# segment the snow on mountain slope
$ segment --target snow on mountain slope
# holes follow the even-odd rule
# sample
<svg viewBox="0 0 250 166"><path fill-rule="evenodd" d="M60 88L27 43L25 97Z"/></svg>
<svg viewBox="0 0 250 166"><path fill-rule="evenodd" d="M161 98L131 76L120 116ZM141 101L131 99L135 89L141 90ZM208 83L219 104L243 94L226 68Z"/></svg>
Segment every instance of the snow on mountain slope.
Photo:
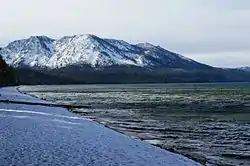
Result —
<svg viewBox="0 0 250 166"><path fill-rule="evenodd" d="M211 68L211 67L197 62L193 60L183 56L169 51L159 46L155 46L149 43L140 43L135 46L137 46L143 49L144 49L144 54L146 59L148 59L151 63L153 67L161 67L174 68L191 69L206 69Z"/></svg>
<svg viewBox="0 0 250 166"><path fill-rule="evenodd" d="M5 47L0 50L0 53L6 61L7 63L17 67L18 66L30 66L32 67L38 65L43 66L49 59L53 54L54 51L53 46L54 39L49 38L44 36L33 36L27 39L19 40L12 42Z"/></svg>
<svg viewBox="0 0 250 166"><path fill-rule="evenodd" d="M16 67L23 67L27 66L31 67L54 68L60 68L70 66L80 66L88 65L95 68L116 65L131 65L143 67L154 67L177 68L191 69L199 67L204 67L205 65L196 62L192 60L159 47L148 43L133 45L121 40L107 39L103 39L93 35L88 34L84 35L79 35L64 37L60 39L56 40L43 36L34 36L27 39L19 40L13 42L0 50L0 53L6 61L8 63Z"/></svg>
<svg viewBox="0 0 250 166"><path fill-rule="evenodd" d="M135 54L131 55L131 53L120 50L116 46L111 44L103 39L97 37L93 35L78 35L71 37L65 37L54 42L56 52L50 59L48 62L47 67L58 68L67 66L68 64L77 65L81 65L85 64L90 65L93 67L105 66L125 64L128 65L144 65L139 61L140 56Z"/></svg>

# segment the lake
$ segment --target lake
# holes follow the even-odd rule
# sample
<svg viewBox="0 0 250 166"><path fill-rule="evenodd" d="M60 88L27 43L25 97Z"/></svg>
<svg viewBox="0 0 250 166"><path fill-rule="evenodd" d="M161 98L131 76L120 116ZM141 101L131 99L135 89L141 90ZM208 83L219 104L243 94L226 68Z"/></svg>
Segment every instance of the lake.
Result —
<svg viewBox="0 0 250 166"><path fill-rule="evenodd" d="M250 83L212 83L210 84L141 84L97 85L64 85L42 86L21 86L20 90L24 92L55 103L77 105L91 105L93 109L73 109L72 112L77 113L85 117L96 121L110 128L125 134L131 137L140 139L157 146L184 155L201 163L215 165L250 165Z"/></svg>

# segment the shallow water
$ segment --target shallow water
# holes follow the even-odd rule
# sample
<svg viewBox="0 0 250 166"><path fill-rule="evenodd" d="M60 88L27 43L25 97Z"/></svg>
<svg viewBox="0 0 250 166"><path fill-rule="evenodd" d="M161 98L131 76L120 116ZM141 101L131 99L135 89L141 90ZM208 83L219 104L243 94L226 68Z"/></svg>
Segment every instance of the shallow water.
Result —
<svg viewBox="0 0 250 166"><path fill-rule="evenodd" d="M204 164L221 165L250 165L250 83L230 83L225 84L148 84L126 85L78 85L56 86L22 86L20 90L47 100L59 103L81 105L90 105L95 109L79 109L71 110L86 117L97 121L111 128L133 137L142 139L150 143L161 147L187 156Z"/></svg>

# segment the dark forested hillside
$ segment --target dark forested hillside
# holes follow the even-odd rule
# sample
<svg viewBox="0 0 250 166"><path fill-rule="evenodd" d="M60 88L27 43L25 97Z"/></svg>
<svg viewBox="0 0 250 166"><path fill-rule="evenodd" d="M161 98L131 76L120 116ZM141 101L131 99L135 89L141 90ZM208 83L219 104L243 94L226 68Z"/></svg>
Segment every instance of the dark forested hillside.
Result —
<svg viewBox="0 0 250 166"><path fill-rule="evenodd" d="M17 77L16 77L14 69L5 63L4 59L3 61L1 54L0 56L0 87L3 86L16 85L17 83Z"/></svg>
<svg viewBox="0 0 250 166"><path fill-rule="evenodd" d="M167 69L149 70L133 66L111 66L113 67L104 68L97 70L85 67L84 69L74 68L65 68L50 70L43 69L39 70L32 69L26 68L16 68L17 73L19 77L20 84L30 84L34 85L39 84L99 84L122 83L177 83L200 82L241 82L250 81L250 73L239 70L214 68L210 70L195 70L189 71L178 69L173 69L165 68Z"/></svg>

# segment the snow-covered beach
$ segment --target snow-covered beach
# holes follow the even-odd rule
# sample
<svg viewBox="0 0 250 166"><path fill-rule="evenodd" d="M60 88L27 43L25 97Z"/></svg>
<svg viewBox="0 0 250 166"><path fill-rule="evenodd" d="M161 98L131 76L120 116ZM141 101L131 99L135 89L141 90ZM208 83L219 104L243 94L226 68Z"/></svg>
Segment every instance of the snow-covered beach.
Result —
<svg viewBox="0 0 250 166"><path fill-rule="evenodd" d="M29 105L4 103L0 101L0 165L92 165L96 166L103 165L143 165L151 166L155 165L198 166L200 164L178 154L175 154L153 146L139 140L135 140L103 126L90 120L75 115L63 108ZM18 92L16 88L0 88L0 100L25 101L40 103L46 102Z"/></svg>

